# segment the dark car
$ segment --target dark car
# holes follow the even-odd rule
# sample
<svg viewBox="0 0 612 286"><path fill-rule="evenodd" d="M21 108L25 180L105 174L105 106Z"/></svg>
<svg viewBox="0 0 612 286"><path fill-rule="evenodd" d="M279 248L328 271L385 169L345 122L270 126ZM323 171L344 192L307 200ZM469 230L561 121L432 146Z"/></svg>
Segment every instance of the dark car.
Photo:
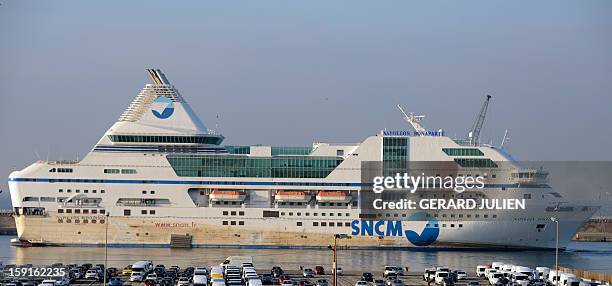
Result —
<svg viewBox="0 0 612 286"><path fill-rule="evenodd" d="M273 277L277 278L282 275L284 274L284 272L282 268L278 266L274 266L271 271L271 273L273 276Z"/></svg>
<svg viewBox="0 0 612 286"><path fill-rule="evenodd" d="M361 279L362 281L373 282L373 277L372 273L368 272L364 272L361 277Z"/></svg>
<svg viewBox="0 0 612 286"><path fill-rule="evenodd" d="M315 274L320 275L324 275L325 273L323 266L316 266L314 270L315 272Z"/></svg>
<svg viewBox="0 0 612 286"><path fill-rule="evenodd" d="M455 282L452 277L448 276L450 277L445 277L442 282L441 285L442 286L455 286Z"/></svg>
<svg viewBox="0 0 612 286"><path fill-rule="evenodd" d="M120 278L116 277L112 278L111 278L108 283L108 286L122 286L123 284L122 280Z"/></svg>
<svg viewBox="0 0 612 286"><path fill-rule="evenodd" d="M262 284L267 285L274 284L274 276L273 278L272 274L264 274L260 276L262 277L261 278Z"/></svg>

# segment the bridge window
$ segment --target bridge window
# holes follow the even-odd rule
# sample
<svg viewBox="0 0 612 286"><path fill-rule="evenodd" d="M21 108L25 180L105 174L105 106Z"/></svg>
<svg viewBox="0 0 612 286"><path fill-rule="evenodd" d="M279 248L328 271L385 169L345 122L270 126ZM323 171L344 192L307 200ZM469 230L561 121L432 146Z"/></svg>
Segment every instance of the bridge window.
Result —
<svg viewBox="0 0 612 286"><path fill-rule="evenodd" d="M490 159L482 159L462 158L457 158L453 160L462 167L479 168L496 168L497 164Z"/></svg>
<svg viewBox="0 0 612 286"><path fill-rule="evenodd" d="M108 135L108 137L112 142L123 143L176 143L199 144L206 144L219 145L223 139L222 137L213 135L193 136L151 136L129 135Z"/></svg>
<svg viewBox="0 0 612 286"><path fill-rule="evenodd" d="M443 152L450 156L482 156L484 155L482 151L476 148L442 148Z"/></svg>

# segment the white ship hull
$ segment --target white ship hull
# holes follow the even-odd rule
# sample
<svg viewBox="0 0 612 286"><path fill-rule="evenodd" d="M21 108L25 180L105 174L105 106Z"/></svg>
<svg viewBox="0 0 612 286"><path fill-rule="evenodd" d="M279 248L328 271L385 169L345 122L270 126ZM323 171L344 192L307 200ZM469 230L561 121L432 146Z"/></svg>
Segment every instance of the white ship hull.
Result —
<svg viewBox="0 0 612 286"><path fill-rule="evenodd" d="M10 175L9 184L19 239L53 245L69 245L170 246L172 235L187 235L193 247L328 247L335 233L351 234L353 238L340 243L347 248L455 247L550 248L555 246L555 223L549 219L554 216L559 220L560 246L564 248L584 222L591 217L598 207L569 203L547 185L537 182L529 172L526 178L515 176L520 170L491 167L491 163L484 168L462 167L453 171L454 176L487 176L487 188L460 193L416 193L422 198L448 197L499 199L524 199L527 207L523 210L442 210L391 212L374 218L364 207L361 168L363 162L445 162L460 165L466 162L508 162L507 156L491 146L465 146L439 134L414 137L381 133L354 144L315 143L312 147L222 146L223 136L205 128L177 91L160 72L150 71L156 84L147 85L117 122L106 133L87 156L78 162L54 162L40 161ZM384 232L380 227L391 223ZM414 219L417 214L427 218Z"/></svg>

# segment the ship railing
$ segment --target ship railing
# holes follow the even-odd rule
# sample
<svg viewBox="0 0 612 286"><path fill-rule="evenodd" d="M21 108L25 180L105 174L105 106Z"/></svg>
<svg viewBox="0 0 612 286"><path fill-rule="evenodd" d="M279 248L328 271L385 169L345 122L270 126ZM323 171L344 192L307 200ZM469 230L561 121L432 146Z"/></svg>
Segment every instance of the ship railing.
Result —
<svg viewBox="0 0 612 286"><path fill-rule="evenodd" d="M50 165L73 165L78 163L80 161L76 160L57 160L53 161L39 161L46 163Z"/></svg>

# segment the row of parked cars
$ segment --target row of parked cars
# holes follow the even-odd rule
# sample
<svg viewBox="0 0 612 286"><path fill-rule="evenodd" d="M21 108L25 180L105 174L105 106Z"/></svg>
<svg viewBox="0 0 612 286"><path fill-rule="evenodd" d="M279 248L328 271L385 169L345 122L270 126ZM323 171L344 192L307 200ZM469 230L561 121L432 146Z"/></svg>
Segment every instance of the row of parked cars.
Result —
<svg viewBox="0 0 612 286"><path fill-rule="evenodd" d="M596 282L583 280L570 273L565 273L561 271L553 270L547 267L537 267L534 269L527 267L518 265L508 264L501 262L493 262L489 265L477 265L476 272L478 276L487 279L490 285L532 286L596 286L601 284Z"/></svg>
<svg viewBox="0 0 612 286"><path fill-rule="evenodd" d="M429 283L432 282L438 285L449 286L453 286L457 282L468 279L468 275L466 271L458 269L452 270L451 268L442 266L439 266L426 269L423 274L423 280ZM479 281L466 281L467 286L475 286L479 285Z"/></svg>
<svg viewBox="0 0 612 286"><path fill-rule="evenodd" d="M78 280L97 281L102 281L105 274L108 278L117 275L117 269L112 267L107 269L106 270L103 264L94 265L90 263L85 263L81 265L73 264L68 264L56 263L48 266L37 267L30 264L15 266L17 265L7 265L3 267L3 272L5 272L12 268L18 268L25 269L29 268L48 269L61 269L62 275L30 277L22 277L13 279L5 278L0 282L4 286L67 286ZM5 277L9 277L9 275L2 275Z"/></svg>

